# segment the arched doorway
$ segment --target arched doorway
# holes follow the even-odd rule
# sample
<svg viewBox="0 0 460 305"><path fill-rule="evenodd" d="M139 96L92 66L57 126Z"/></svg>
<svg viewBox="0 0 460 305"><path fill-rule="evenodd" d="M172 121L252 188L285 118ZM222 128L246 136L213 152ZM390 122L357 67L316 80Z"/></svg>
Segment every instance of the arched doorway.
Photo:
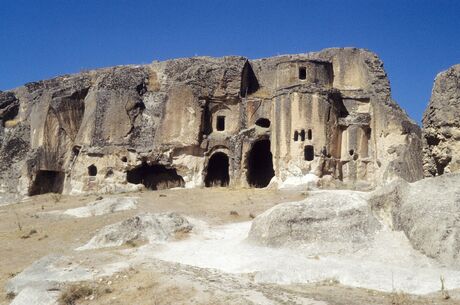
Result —
<svg viewBox="0 0 460 305"><path fill-rule="evenodd" d="M220 186L228 186L229 182L229 160L228 156L224 153L220 152L215 152L209 160L205 180L205 187Z"/></svg>
<svg viewBox="0 0 460 305"><path fill-rule="evenodd" d="M248 156L247 163L247 179L250 186L258 188L266 187L274 175L273 163L272 158L272 154L270 150L270 140L266 139L255 142Z"/></svg>

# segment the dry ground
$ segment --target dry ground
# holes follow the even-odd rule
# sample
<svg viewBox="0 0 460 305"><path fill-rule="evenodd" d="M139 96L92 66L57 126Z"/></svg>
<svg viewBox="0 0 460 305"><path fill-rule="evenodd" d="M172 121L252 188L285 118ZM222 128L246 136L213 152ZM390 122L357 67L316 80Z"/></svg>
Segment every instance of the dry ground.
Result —
<svg viewBox="0 0 460 305"><path fill-rule="evenodd" d="M0 207L0 283L1 288L13 276L23 270L35 261L48 254L71 254L73 249L86 243L99 228L143 212L158 212L173 211L196 218L203 219L212 224L220 224L239 221L246 221L278 203L305 199L305 194L298 192L283 192L274 190L234 189L212 188L214 189L172 190L132 193L124 195L108 195L103 197L116 196L132 196L139 197L139 204L137 209L89 218L51 217L41 214L41 212L78 207L95 200L97 196L61 196L50 194L32 197L23 202ZM275 304L433 304L460 304L456 296L446 301L438 294L422 297L390 294L342 286L334 281L312 285L295 285L288 286L255 284L251 275L232 275L210 270L159 261L152 261L140 266L91 283L78 283L62 289L71 297L61 301L79 304L256 304L271 302ZM9 304L9 297L4 291L0 296L0 304ZM73 301L72 294L81 293L81 298ZM80 287L86 287L90 289L81 291Z"/></svg>

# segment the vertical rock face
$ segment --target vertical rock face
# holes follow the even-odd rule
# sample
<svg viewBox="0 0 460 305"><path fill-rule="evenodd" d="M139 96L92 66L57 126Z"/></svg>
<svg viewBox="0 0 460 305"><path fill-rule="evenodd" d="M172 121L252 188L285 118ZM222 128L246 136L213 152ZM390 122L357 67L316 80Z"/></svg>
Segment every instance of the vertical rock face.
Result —
<svg viewBox="0 0 460 305"><path fill-rule="evenodd" d="M423 117L423 135L424 171L426 176L435 176L453 172L460 172L460 65L456 65L436 76L431 98Z"/></svg>
<svg viewBox="0 0 460 305"><path fill-rule="evenodd" d="M0 171L0 190L5 193L36 194L47 192L75 193L124 191L135 189L142 185L152 189L182 186L242 186L265 187L275 176L279 181L315 173L320 179L321 185L342 188L372 188L398 176L412 182L423 177L420 130L391 98L389 84L382 63L376 55L365 49L329 49L319 52L252 60L237 56L220 58L198 57L172 60L141 66L125 66L96 70L34 83L0 94L0 114L1 126L0 167L7 169Z"/></svg>

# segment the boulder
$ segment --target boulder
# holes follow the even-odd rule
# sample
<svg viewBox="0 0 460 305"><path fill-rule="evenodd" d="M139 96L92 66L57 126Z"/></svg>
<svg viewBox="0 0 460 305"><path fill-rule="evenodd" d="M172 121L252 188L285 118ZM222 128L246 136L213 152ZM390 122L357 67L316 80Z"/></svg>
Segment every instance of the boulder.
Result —
<svg viewBox="0 0 460 305"><path fill-rule="evenodd" d="M426 176L435 176L447 173L460 172L460 64L452 67L445 71L438 74L435 80L429 104L423 115L423 150L424 156L423 160L424 166L424 171Z"/></svg>
<svg viewBox="0 0 460 305"><path fill-rule="evenodd" d="M148 213L139 215L125 220L121 222L110 225L103 228L85 245L76 250L80 250L95 249L99 248L120 246L130 241L139 240L145 240L149 242L162 242L174 237L176 233L189 233L192 229L192 225L182 216L176 213Z"/></svg>
<svg viewBox="0 0 460 305"><path fill-rule="evenodd" d="M308 243L362 243L368 241L381 226L378 220L374 217L368 204L364 193L352 191L315 191L310 193L307 199L299 202L286 203L280 204L268 210L254 219L248 237L249 241L256 244L268 246L291 246Z"/></svg>
<svg viewBox="0 0 460 305"><path fill-rule="evenodd" d="M439 177L429 178L413 183L408 183L401 180L396 181L371 194L369 201L375 214L384 222L388 224L393 230L403 231L415 249L432 258L446 264L460 266L460 174L447 174Z"/></svg>

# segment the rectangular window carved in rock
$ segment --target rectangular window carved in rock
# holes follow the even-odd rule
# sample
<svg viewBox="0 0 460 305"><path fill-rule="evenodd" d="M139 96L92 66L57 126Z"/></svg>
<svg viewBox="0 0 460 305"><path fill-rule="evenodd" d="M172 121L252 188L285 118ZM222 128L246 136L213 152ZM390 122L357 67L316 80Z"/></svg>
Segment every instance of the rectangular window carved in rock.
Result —
<svg viewBox="0 0 460 305"><path fill-rule="evenodd" d="M299 79L301 80L305 80L307 75L306 67L300 67L299 70Z"/></svg>
<svg viewBox="0 0 460 305"><path fill-rule="evenodd" d="M310 140L312 139L312 131L310 128L307 133L307 137L309 141Z"/></svg>
<svg viewBox="0 0 460 305"><path fill-rule="evenodd" d="M300 133L300 135L301 141L305 141L305 130L302 129Z"/></svg>
<svg viewBox="0 0 460 305"><path fill-rule="evenodd" d="M306 145L304 148L304 159L307 161L312 161L314 158L314 147L311 145Z"/></svg>
<svg viewBox="0 0 460 305"><path fill-rule="evenodd" d="M225 129L225 116L217 116L217 118L216 127L217 131L224 131Z"/></svg>
<svg viewBox="0 0 460 305"><path fill-rule="evenodd" d="M299 135L298 131L295 131L294 134L294 141L298 141L299 137Z"/></svg>

